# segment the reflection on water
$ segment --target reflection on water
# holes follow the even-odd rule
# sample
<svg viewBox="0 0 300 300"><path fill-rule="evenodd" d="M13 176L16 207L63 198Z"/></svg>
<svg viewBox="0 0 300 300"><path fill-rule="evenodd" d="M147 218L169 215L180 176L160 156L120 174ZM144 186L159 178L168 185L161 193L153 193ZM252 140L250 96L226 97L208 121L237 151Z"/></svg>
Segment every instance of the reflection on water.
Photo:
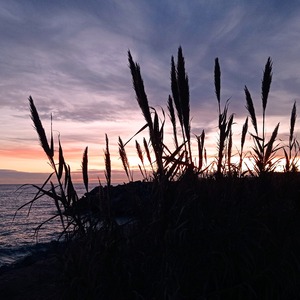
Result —
<svg viewBox="0 0 300 300"><path fill-rule="evenodd" d="M36 241L40 244L49 242L57 239L62 229L59 217L50 221L42 226L37 235L34 233L37 226L51 217L57 212L54 202L51 198L44 196L34 202L29 212L30 206L27 206L18 211L14 220L14 216L17 210L20 206L33 199L37 191L36 189L29 185L20 188L20 185L0 185L0 266L13 262L13 261L30 253L34 249L36 249ZM85 192L83 184L76 184L74 185L79 197L81 197Z"/></svg>

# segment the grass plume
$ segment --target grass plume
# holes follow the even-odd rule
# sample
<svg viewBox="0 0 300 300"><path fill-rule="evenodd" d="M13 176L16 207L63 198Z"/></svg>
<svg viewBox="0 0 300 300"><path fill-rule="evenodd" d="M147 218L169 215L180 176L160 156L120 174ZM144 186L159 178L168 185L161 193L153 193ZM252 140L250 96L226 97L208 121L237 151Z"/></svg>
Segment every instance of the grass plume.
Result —
<svg viewBox="0 0 300 300"><path fill-rule="evenodd" d="M125 149L122 139L119 136L118 146L119 144L119 154L125 171L128 179L129 181L133 181L132 174L130 170L130 167L129 163Z"/></svg>
<svg viewBox="0 0 300 300"><path fill-rule="evenodd" d="M86 189L86 192L88 192L88 147L86 147L84 151L82 162L82 169L83 179L84 185Z"/></svg>
<svg viewBox="0 0 300 300"><path fill-rule="evenodd" d="M272 80L272 75L273 77L272 70L272 61L270 57L269 57L265 66L265 69L263 74L262 85L262 97L263 117L263 136L262 134L263 142L263 147L264 149L265 141L265 114L267 103L269 93Z"/></svg>
<svg viewBox="0 0 300 300"><path fill-rule="evenodd" d="M148 102L147 96L145 92L144 85L141 75L139 65L133 61L130 51L128 51L128 59L132 77L133 85L136 94L136 98L144 116L147 123L149 127L150 138L154 151L156 157L156 161L158 168L158 174L163 175L162 150L161 135L158 133L161 131L157 130L156 122L154 125L153 123L149 107ZM156 111L155 114L156 117Z"/></svg>
<svg viewBox="0 0 300 300"><path fill-rule="evenodd" d="M257 136L258 134L257 120L256 117L255 110L252 99L251 95L247 87L245 86L244 90L246 97L246 109L248 110L251 120L251 121L256 133Z"/></svg>
<svg viewBox="0 0 300 300"><path fill-rule="evenodd" d="M243 152L246 136L246 135L248 131L248 115L247 117L244 124L243 125L242 130L241 143L241 147L239 155L240 156L239 169L240 174L242 174L241 171L242 173L243 156Z"/></svg>
<svg viewBox="0 0 300 300"><path fill-rule="evenodd" d="M39 137L40 143L43 149L51 163L51 166L53 163L53 143L51 138L51 149L49 146L48 141L46 136L45 131L40 120L39 116L37 111L33 100L31 96L30 95L28 99L29 101L31 116L31 118L34 124L34 127ZM52 132L51 135L52 137Z"/></svg>
<svg viewBox="0 0 300 300"><path fill-rule="evenodd" d="M285 172L294 172L298 170L297 164L298 162L297 156L299 152L299 146L298 142L294 136L294 132L297 115L296 110L296 100L293 105L293 106L290 119L290 127L289 142L287 148L288 148L288 152L283 148L285 156L285 166L284 168ZM294 155L292 155L292 152L294 148Z"/></svg>
<svg viewBox="0 0 300 300"><path fill-rule="evenodd" d="M221 74L219 62L218 58L215 58L214 78L215 92L217 99L218 103L218 107L219 115L221 114L220 98L221 82Z"/></svg>

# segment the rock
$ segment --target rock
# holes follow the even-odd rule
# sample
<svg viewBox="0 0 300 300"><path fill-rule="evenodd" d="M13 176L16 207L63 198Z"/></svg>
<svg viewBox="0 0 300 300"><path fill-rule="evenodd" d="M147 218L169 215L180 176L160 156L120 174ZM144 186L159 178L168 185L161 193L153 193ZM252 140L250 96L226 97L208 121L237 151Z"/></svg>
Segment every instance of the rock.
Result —
<svg viewBox="0 0 300 300"><path fill-rule="evenodd" d="M147 182L135 181L123 185L111 186L110 192L111 198L111 207L116 217L133 216L137 207L140 205L150 205L152 197L152 191L153 183ZM99 211L100 203L100 190L98 186L81 198L78 203L80 211L84 211L88 209L89 205L92 211ZM106 201L108 198L108 189L106 185L103 189L103 193Z"/></svg>

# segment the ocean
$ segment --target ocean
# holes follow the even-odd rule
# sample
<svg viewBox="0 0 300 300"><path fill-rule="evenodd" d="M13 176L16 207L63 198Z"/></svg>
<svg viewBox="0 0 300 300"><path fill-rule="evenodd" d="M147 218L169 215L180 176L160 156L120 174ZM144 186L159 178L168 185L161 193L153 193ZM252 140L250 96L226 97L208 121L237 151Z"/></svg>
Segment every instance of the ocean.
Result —
<svg viewBox="0 0 300 300"><path fill-rule="evenodd" d="M29 215L29 205L17 211L19 207L33 199L37 191L32 185L0 184L0 267L6 265L10 264L23 257L35 251L46 249L50 242L57 240L62 229L59 217L43 225L37 234L34 233L37 226L51 217L57 212L56 207L53 200L47 196L43 196L32 205ZM74 184L75 189L80 197L84 195L85 191L83 184ZM88 187L90 190L97 185Z"/></svg>

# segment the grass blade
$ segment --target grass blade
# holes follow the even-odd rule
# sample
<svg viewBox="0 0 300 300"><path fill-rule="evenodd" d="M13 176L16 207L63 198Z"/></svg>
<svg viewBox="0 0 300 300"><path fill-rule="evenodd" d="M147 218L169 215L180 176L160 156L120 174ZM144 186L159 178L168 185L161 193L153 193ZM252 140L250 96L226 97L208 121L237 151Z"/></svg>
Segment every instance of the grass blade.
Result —
<svg viewBox="0 0 300 300"><path fill-rule="evenodd" d="M58 202L58 198L57 194L55 190L55 188L52 182L50 182L51 184L51 188L53 196L54 201L59 215L61 220L61 225L62 223L63 228L65 228L63 216Z"/></svg>
<svg viewBox="0 0 300 300"><path fill-rule="evenodd" d="M44 188L45 186L48 182L54 173L51 173L43 184L41 188L36 186L37 185L30 185L34 187L39 191L35 194L35 195L33 199L30 201L24 204L17 209L14 215L13 220L14 220L18 211L24 207L28 205L30 205L28 212L28 216L29 216L32 205L36 200L42 197L45 193ZM20 188L24 187L26 185L22 185ZM40 194L41 193L43 194Z"/></svg>
<svg viewBox="0 0 300 300"><path fill-rule="evenodd" d="M265 163L268 162L270 157L273 152L274 154L274 151L276 151L273 147L273 143L274 143L277 136L278 130L280 123L278 123L273 132L269 142L268 141L267 148L265 154L264 161L265 159Z"/></svg>
<svg viewBox="0 0 300 300"><path fill-rule="evenodd" d="M137 131L125 144L124 142L124 147L137 135L149 126L148 123L146 124L139 130L138 129L138 133Z"/></svg>
<svg viewBox="0 0 300 300"><path fill-rule="evenodd" d="M285 149L286 148L283 149L286 161L285 166L285 172L289 172L290 170L290 160L288 155Z"/></svg>
<svg viewBox="0 0 300 300"><path fill-rule="evenodd" d="M240 173L242 171L243 157L243 150L246 137L246 135L248 131L248 115L242 129L241 144L240 161L239 165L239 169Z"/></svg>
<svg viewBox="0 0 300 300"><path fill-rule="evenodd" d="M171 121L173 129L173 131L175 147L178 148L177 131L176 125L176 121L174 109L172 97L169 95L167 107L169 111L169 117Z"/></svg>

